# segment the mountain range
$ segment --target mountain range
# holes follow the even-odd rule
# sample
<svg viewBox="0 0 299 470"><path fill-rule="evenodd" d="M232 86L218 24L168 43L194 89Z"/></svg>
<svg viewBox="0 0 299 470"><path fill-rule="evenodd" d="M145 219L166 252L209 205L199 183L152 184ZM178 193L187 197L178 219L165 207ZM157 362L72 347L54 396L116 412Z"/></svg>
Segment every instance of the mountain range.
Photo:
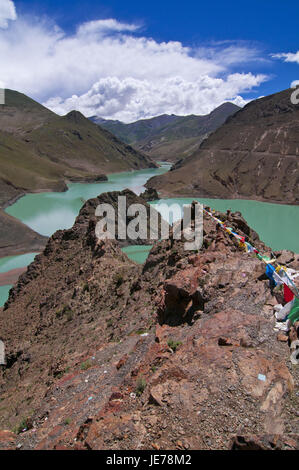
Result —
<svg viewBox="0 0 299 470"><path fill-rule="evenodd" d="M61 117L25 95L13 90L5 90L5 105L0 105L0 209L4 208L26 192L51 191L61 191L66 190L66 181L94 181L106 179L105 173L118 172L153 167L157 166L150 158L120 141L108 131L99 127L86 118L79 111L73 111ZM11 253L11 249L22 252L26 243L26 238L30 242L31 250L38 248L40 244L44 244L44 238L33 232L27 227L16 221L0 210L0 226L4 228L8 224L11 230L9 234L7 230L1 231L0 242L0 252L3 256ZM31 243L34 238L34 245Z"/></svg>
<svg viewBox="0 0 299 470"><path fill-rule="evenodd" d="M202 246L196 251L186 249L185 239L176 237L182 221L171 227L169 239L140 241L153 244L145 264L137 265L120 248L128 243L117 233L116 239L98 239L96 232L98 220L94 210L100 203L111 204L118 215L118 196L127 196L127 204L142 204L148 219L152 211L145 199L128 190L105 193L84 203L71 229L57 231L48 240L34 238L35 243L45 246L15 283L0 314L0 450L123 450L186 451L186 456L193 450L283 450L298 449L298 356L299 322L276 322L275 306L285 303L285 291L269 286L268 270L259 256L244 254L236 238L219 227L221 222L267 257L293 271L299 271L299 255L286 250L274 251L263 243L238 212L215 213L218 222L204 212ZM254 101L230 117L189 156L178 161L170 173L149 180L149 189L156 188L163 194L218 197L242 197L298 203L299 107L290 103L290 89L280 93ZM76 112L60 117L22 95L8 92L8 105L0 110L0 171L2 207L28 191L63 190L68 180L104 179L106 171L153 166L151 160ZM20 237L39 236L11 218L11 226L5 225L4 212L0 216L0 244L20 241ZM195 203L190 222L195 229ZM132 216L126 215L126 225L132 224ZM150 198L155 192L150 190L145 197Z"/></svg>
<svg viewBox="0 0 299 470"><path fill-rule="evenodd" d="M170 115L166 114L149 119L139 120L135 122L127 124L116 120L106 120L96 116L89 117L89 119L104 128L108 130L124 142L131 145L136 149L143 152L157 160L166 160L175 161L179 159L187 157L197 149L203 140L225 122L227 118L236 112L241 108L227 101L215 109L210 114L201 116L193 115L184 116Z"/></svg>
<svg viewBox="0 0 299 470"><path fill-rule="evenodd" d="M178 162L167 175L155 177L148 181L147 187L156 189L164 195L173 196L190 196L227 199L234 198L241 198L290 204L299 204L299 106L291 103L290 97L293 90L285 90L278 93L252 101L232 116L217 130L208 137L201 145L199 149L186 159Z"/></svg>
<svg viewBox="0 0 299 470"><path fill-rule="evenodd" d="M96 179L107 172L146 168L154 165L149 158L121 142L109 132L92 123L78 111L73 111L61 117L24 95L11 90L6 90L6 104L0 107L0 181L10 182L14 187L30 191L64 188L66 180L74 180L90 178Z"/></svg>

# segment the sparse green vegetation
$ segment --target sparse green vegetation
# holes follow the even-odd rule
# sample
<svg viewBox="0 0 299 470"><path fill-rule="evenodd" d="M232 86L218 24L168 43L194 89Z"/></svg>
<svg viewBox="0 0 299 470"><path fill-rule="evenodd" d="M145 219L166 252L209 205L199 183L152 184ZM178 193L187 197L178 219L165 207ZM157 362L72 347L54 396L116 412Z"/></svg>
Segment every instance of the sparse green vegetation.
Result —
<svg viewBox="0 0 299 470"><path fill-rule="evenodd" d="M141 396L145 389L147 384L145 379L141 376L139 377L138 378L136 384L136 394L139 396Z"/></svg>
<svg viewBox="0 0 299 470"><path fill-rule="evenodd" d="M89 292L90 288L89 289L89 284L86 282L83 286L83 293L88 292Z"/></svg>
<svg viewBox="0 0 299 470"><path fill-rule="evenodd" d="M172 352L176 352L176 351L178 348L182 343L181 341L176 341L172 339L169 339L167 343L169 347L170 348L174 351Z"/></svg>
<svg viewBox="0 0 299 470"><path fill-rule="evenodd" d="M124 280L122 275L120 274L116 274L115 279L116 287L120 287L123 284Z"/></svg>
<svg viewBox="0 0 299 470"><path fill-rule="evenodd" d="M71 367L68 367L64 369L64 370L57 373L56 376L58 379L62 378L65 374L69 372L70 368Z"/></svg>
<svg viewBox="0 0 299 470"><path fill-rule="evenodd" d="M67 425L65 426L70 425L71 421L71 419L70 418L66 418L64 421L64 425Z"/></svg>
<svg viewBox="0 0 299 470"><path fill-rule="evenodd" d="M147 329L138 329L136 332L136 334L141 335L147 333Z"/></svg>
<svg viewBox="0 0 299 470"><path fill-rule="evenodd" d="M92 365L90 360L88 360L84 362L81 365L81 370L85 370L89 369Z"/></svg>
<svg viewBox="0 0 299 470"><path fill-rule="evenodd" d="M71 321L73 318L73 313L71 309L68 305L66 305L55 313L57 318L62 318L60 317L66 316L67 320L67 321Z"/></svg>
<svg viewBox="0 0 299 470"><path fill-rule="evenodd" d="M17 434L19 434L25 430L27 429L27 418L23 418L18 425L17 425L13 428L13 432Z"/></svg>

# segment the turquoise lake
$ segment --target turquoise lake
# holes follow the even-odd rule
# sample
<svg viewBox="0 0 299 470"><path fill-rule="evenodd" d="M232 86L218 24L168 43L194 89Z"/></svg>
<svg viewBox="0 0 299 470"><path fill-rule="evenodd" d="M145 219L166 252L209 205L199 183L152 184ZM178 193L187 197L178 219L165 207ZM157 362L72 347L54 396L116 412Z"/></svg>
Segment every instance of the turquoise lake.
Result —
<svg viewBox="0 0 299 470"><path fill-rule="evenodd" d="M160 162L161 167L156 169L149 169L129 172L115 173L108 176L108 181L99 183L72 183L68 184L68 191L56 193L46 193L28 194L20 199L14 204L6 209L6 212L19 219L24 223L37 232L43 235L49 236L59 229L71 228L80 209L86 200L93 198L103 193L111 191L119 191L128 188L138 194L145 190L144 185L151 177L167 172L170 168L172 164Z"/></svg>
<svg viewBox="0 0 299 470"><path fill-rule="evenodd" d="M21 268L30 264L34 259L37 253L30 253L26 254L17 256L5 257L0 259L0 273L4 273L17 268ZM9 291L12 286L10 285L6 285L4 286L0 286L0 306L3 306L7 299Z"/></svg>
<svg viewBox="0 0 299 470"><path fill-rule="evenodd" d="M159 162L161 166L156 168L128 172L116 173L108 175L108 181L99 183L69 183L67 192L28 194L20 199L14 204L6 209L6 212L20 220L38 233L48 236L52 235L56 230L70 228L73 224L78 213L85 201L105 192L122 190L128 188L138 194L145 190L144 184L152 177L166 172L170 169L171 164L167 162ZM28 254L24 255L5 258L0 259L0 272L6 272L16 268L20 268L26 266L32 262L36 254ZM127 255L136 262L143 263L147 257L149 250L144 246L140 252L140 246ZM8 295L11 285L6 286L0 286L0 307L3 306L8 297Z"/></svg>
<svg viewBox="0 0 299 470"><path fill-rule="evenodd" d="M0 286L0 306L2 307L5 303L8 298L9 291L12 286Z"/></svg>
<svg viewBox="0 0 299 470"><path fill-rule="evenodd" d="M147 258L150 251L152 247L152 245L144 246L146 245L130 245L132 246L125 247L121 250L128 255L127 256L134 261L139 264L143 264Z"/></svg>
<svg viewBox="0 0 299 470"><path fill-rule="evenodd" d="M158 204L154 204L157 209L159 209L159 204L164 203L168 205L173 204L180 206L181 210L177 209L174 213L173 220L180 220L182 208L184 204L190 204L193 200L197 200L203 204L216 210L224 212L229 209L233 211L240 211L248 223L258 234L261 240L274 250L278 250L287 249L299 253L299 205L294 206L259 202L239 199L229 200L225 200L201 198L174 198L170 199L162 199L158 201ZM166 215L165 211L160 210L162 217Z"/></svg>
<svg viewBox="0 0 299 470"><path fill-rule="evenodd" d="M108 182L96 183L69 183L67 192L59 193L47 193L29 194L20 199L13 205L6 209L6 212L19 219L38 233L49 236L59 229L69 228L73 225L75 218L85 201L105 192L122 190L128 188L139 195L144 189L144 185L150 177L168 172L171 164L160 162L161 167L157 169L149 169L108 175ZM235 211L240 211L251 227L256 230L262 240L274 250L288 249L299 253L299 206L284 205L242 200L224 200L199 198L176 198L162 200L152 203L158 208L157 203L177 204L177 209L174 214L173 220L178 220L181 216L181 210L184 204L189 204L195 199L217 210L224 211L228 209ZM35 253L0 259L0 272L6 272L12 269L26 266L34 259ZM130 258L139 263L143 263L147 257L151 247L139 246L129 246L123 250ZM6 300L11 286L0 286L0 307ZM165 211L160 210L161 214L165 216Z"/></svg>
<svg viewBox="0 0 299 470"><path fill-rule="evenodd" d="M34 259L37 254L38 253L30 253L28 254L21 255L19 256L15 256L0 258L0 273L4 273L17 268L21 268L30 264Z"/></svg>

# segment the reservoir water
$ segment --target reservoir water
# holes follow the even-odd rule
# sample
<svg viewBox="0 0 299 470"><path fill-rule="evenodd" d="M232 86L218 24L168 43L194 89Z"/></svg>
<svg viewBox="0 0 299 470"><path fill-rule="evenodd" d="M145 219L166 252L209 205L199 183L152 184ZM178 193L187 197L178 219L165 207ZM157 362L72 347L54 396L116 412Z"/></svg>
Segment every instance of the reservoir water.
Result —
<svg viewBox="0 0 299 470"><path fill-rule="evenodd" d="M21 268L30 264L34 259L37 253L28 253L30 254L0 258L0 274L5 273L14 269ZM3 306L8 297L8 295L11 285L0 285L0 307Z"/></svg>
<svg viewBox="0 0 299 470"><path fill-rule="evenodd" d="M9 291L12 286L0 286L0 307L2 307L5 303L8 298Z"/></svg>
<svg viewBox="0 0 299 470"><path fill-rule="evenodd" d="M171 199L161 199L156 206L158 210L160 204L165 203L168 205L176 204L182 208L184 204L189 204L194 200L200 201L203 205L208 206L216 210L224 212L229 209L233 211L240 211L247 222L258 234L261 240L273 250L278 250L287 249L299 253L299 205L285 205L260 202L249 200L233 199L235 200L225 200L201 198L173 198ZM174 213L173 220L178 220L181 216L181 212L177 209ZM160 210L163 217L167 218L167 211Z"/></svg>
<svg viewBox="0 0 299 470"><path fill-rule="evenodd" d="M157 169L149 169L108 175L108 181L100 183L69 183L67 192L59 193L49 193L28 194L6 209L7 213L17 218L40 234L50 236L57 230L71 227L80 209L85 201L105 192L122 190L128 188L137 194L141 193L147 180L153 176L164 173L169 170L171 165L160 161L161 167ZM256 230L262 240L274 250L288 249L299 253L299 206L295 206L265 203L245 200L227 200L188 198L163 199L158 203L177 204L181 208L195 199L217 210L224 211L228 209L235 211L240 211L251 227ZM35 254L24 255L0 259L0 273L28 265L34 258ZM123 249L130 258L139 263L143 263L147 257L151 246L131 246ZM0 286L0 307L6 300L11 286ZM179 219L181 214L178 209L174 215L173 220ZM165 211L161 210L161 214L165 216ZM153 204L159 209L155 202Z"/></svg>
<svg viewBox="0 0 299 470"><path fill-rule="evenodd" d="M28 253L30 254L25 254L23 255L0 258L0 273L4 273L17 268L21 268L30 264L34 259L37 253Z"/></svg>
<svg viewBox="0 0 299 470"><path fill-rule="evenodd" d="M170 169L171 164L167 162L160 162L160 167L136 171L117 173L108 175L108 181L97 183L72 183L68 184L68 191L64 192L54 193L48 192L44 193L28 194L21 198L14 204L6 209L7 213L17 218L34 230L42 235L51 236L56 230L70 228L73 224L76 217L80 209L86 200L97 196L105 192L114 191L119 191L128 188L138 194L145 190L144 185L151 177L165 173ZM36 254L25 254L27 255L16 256L0 259L0 274L14 269L26 266L32 262ZM131 247L128 248L128 255L136 262L143 263L148 254L150 247L143 247L140 251L140 246L130 252ZM0 307L3 306L8 297L8 295L11 285L0 286Z"/></svg>
<svg viewBox="0 0 299 470"><path fill-rule="evenodd" d="M127 254L128 257L134 261L139 264L143 264L148 256L149 253L152 247L152 245L131 245L123 248L122 251Z"/></svg>
<svg viewBox="0 0 299 470"><path fill-rule="evenodd" d="M108 176L108 181L99 183L72 183L68 184L68 191L56 193L46 193L28 194L21 198L14 204L6 209L7 213L19 219L24 223L37 232L43 235L49 236L53 234L56 230L70 228L73 224L76 217L80 209L86 200L93 198L103 193L113 191L119 191L128 188L138 194L145 190L144 185L151 177L167 172L170 168L172 164L160 162L161 167L129 172L115 173Z"/></svg>

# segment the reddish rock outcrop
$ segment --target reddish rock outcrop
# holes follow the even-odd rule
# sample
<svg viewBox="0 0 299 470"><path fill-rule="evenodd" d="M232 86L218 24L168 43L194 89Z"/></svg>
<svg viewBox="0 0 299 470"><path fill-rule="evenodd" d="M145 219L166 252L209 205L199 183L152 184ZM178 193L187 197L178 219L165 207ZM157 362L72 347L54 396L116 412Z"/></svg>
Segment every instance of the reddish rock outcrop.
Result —
<svg viewBox="0 0 299 470"><path fill-rule="evenodd" d="M298 447L298 371L289 362L289 344L277 340L273 307L276 302L270 291L263 266L258 259L240 251L233 240L209 219L204 219L204 245L198 253L184 251L183 241L166 240L155 244L144 266L137 266L122 253L116 241L97 242L94 234L95 220L92 215L93 203L85 206L72 229L56 233L49 241L43 254L39 255L12 291L5 309L0 315L0 327L7 351L7 365L1 372L1 397L0 428L21 431L20 422L24 423L27 430L15 436L9 435L11 446L26 449L207 449L275 448L292 449ZM221 217L266 253L270 253L238 213ZM298 262L298 255L284 253L292 267Z"/></svg>
<svg viewBox="0 0 299 470"><path fill-rule="evenodd" d="M15 450L16 448L16 435L12 432L8 430L3 430L5 431L0 431L0 450Z"/></svg>

